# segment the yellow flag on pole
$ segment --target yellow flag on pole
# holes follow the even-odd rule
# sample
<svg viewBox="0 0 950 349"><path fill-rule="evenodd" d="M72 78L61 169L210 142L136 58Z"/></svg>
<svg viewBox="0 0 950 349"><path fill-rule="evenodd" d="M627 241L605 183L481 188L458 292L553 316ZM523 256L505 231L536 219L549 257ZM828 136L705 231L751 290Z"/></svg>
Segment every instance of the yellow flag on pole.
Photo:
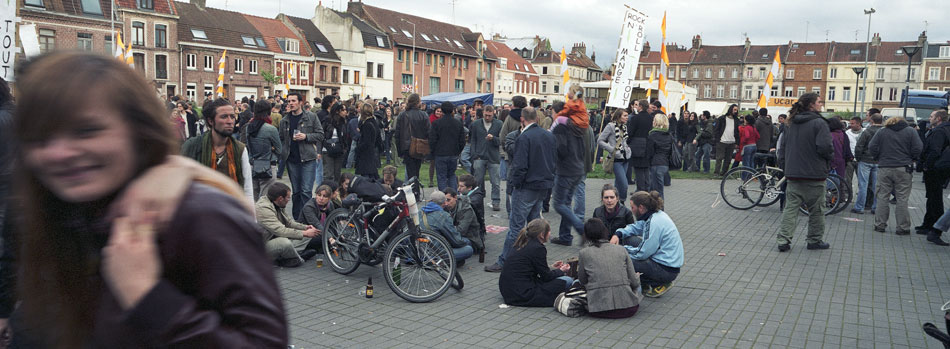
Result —
<svg viewBox="0 0 950 349"><path fill-rule="evenodd" d="M649 80L649 85L647 90L646 99L649 103L650 99L652 90L652 84L654 80L654 75L655 75L653 71L651 71L651 74Z"/></svg>
<svg viewBox="0 0 950 349"><path fill-rule="evenodd" d="M216 94L218 98L222 98L225 92L223 85L227 50L224 50L221 57L219 61L219 68L218 73Z"/></svg>
<svg viewBox="0 0 950 349"><path fill-rule="evenodd" d="M661 60L659 70L658 95L658 99L661 104L661 110L664 114L668 111L666 109L667 103L667 90L666 86L667 80L667 72L669 65L669 59L667 49L665 42L666 34L666 13L665 11L661 26L662 35L661 48Z"/></svg>
<svg viewBox="0 0 950 349"><path fill-rule="evenodd" d="M562 90L565 95L567 95L569 86L568 87L570 77L569 74L569 69L567 60L567 56L564 48L562 46L562 50L560 56L561 69L563 78L562 79Z"/></svg>
<svg viewBox="0 0 950 349"><path fill-rule="evenodd" d="M781 63L780 54L780 50L777 46L771 68L768 74L766 81L766 87L758 101L758 108L766 108L770 99L771 89L773 85L775 76L778 76L780 68Z"/></svg>

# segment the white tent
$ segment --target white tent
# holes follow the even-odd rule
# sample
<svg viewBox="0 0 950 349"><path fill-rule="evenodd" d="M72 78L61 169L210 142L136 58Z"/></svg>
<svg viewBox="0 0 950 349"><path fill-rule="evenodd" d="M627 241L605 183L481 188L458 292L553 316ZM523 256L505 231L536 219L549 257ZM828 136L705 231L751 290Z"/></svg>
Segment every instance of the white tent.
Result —
<svg viewBox="0 0 950 349"><path fill-rule="evenodd" d="M688 107L691 111L696 110L697 100L697 89L687 86L684 87L682 83L669 79L666 86L668 95L667 102L669 104L667 107L670 112L675 112L681 109L683 105L689 105ZM634 84L635 88L644 91L648 89L653 90L650 97L658 97L658 81L654 80L652 84L646 80L637 80ZM611 83L610 79L601 81L581 83L581 87L588 88L609 90Z"/></svg>

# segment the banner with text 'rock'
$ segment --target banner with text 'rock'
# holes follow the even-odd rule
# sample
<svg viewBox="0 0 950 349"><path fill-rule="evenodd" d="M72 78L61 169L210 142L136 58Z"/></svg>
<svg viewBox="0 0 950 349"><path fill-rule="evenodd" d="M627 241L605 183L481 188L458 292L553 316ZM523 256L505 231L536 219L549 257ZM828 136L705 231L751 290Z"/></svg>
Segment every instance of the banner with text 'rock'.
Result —
<svg viewBox="0 0 950 349"><path fill-rule="evenodd" d="M611 82L607 106L621 108L626 108L631 98L636 82L635 78L641 52L643 48L644 38L648 16L634 9L628 7L625 13L615 63L615 72Z"/></svg>

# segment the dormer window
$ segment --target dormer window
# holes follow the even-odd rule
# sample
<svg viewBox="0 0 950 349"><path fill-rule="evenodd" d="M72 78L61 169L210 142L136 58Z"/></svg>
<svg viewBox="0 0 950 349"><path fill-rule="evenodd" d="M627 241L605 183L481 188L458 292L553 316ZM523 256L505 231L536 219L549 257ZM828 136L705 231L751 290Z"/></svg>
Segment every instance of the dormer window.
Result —
<svg viewBox="0 0 950 349"><path fill-rule="evenodd" d="M850 51L850 54L855 55L862 53L860 49L854 49Z"/></svg>
<svg viewBox="0 0 950 349"><path fill-rule="evenodd" d="M154 4L153 0L137 0L138 6L141 9L154 10Z"/></svg>
<svg viewBox="0 0 950 349"><path fill-rule="evenodd" d="M284 51L286 53L292 53L296 54L299 53L299 41L295 39L283 38L279 38L278 43Z"/></svg>
<svg viewBox="0 0 950 349"><path fill-rule="evenodd" d="M204 30L198 29L191 29L192 34L195 39L202 40L208 40L207 36Z"/></svg>
<svg viewBox="0 0 950 349"><path fill-rule="evenodd" d="M426 34L422 33L419 34L424 38L426 42L430 42L432 41Z"/></svg>
<svg viewBox="0 0 950 349"><path fill-rule="evenodd" d="M412 34L411 34L407 31L406 30L402 30L402 31L405 36L409 38L413 38Z"/></svg>
<svg viewBox="0 0 950 349"><path fill-rule="evenodd" d="M102 15L103 13L101 9L100 2L97 0L82 0L81 2L83 13L90 14L98 15Z"/></svg>
<svg viewBox="0 0 950 349"><path fill-rule="evenodd" d="M457 40L453 40L456 45L461 49L464 48L462 44L458 41Z"/></svg>
<svg viewBox="0 0 950 349"><path fill-rule="evenodd" d="M391 26L389 28L393 33L397 33L397 30Z"/></svg>
<svg viewBox="0 0 950 349"><path fill-rule="evenodd" d="M805 55L808 56L813 56L815 55L815 51L811 50L809 50L805 52Z"/></svg>
<svg viewBox="0 0 950 349"><path fill-rule="evenodd" d="M378 47L385 47L384 41L382 37L380 36L376 36L376 42Z"/></svg>
<svg viewBox="0 0 950 349"><path fill-rule="evenodd" d="M245 46L256 46L256 42L255 42L254 38L247 36L242 36L242 41Z"/></svg>
<svg viewBox="0 0 950 349"><path fill-rule="evenodd" d="M315 45L320 52L324 53L328 53L328 51L326 47L322 44L318 43L315 43Z"/></svg>
<svg viewBox="0 0 950 349"><path fill-rule="evenodd" d="M43 0L25 0L24 3L25 5L30 6L42 8L45 8L45 6L43 2Z"/></svg>
<svg viewBox="0 0 950 349"><path fill-rule="evenodd" d="M258 46L263 48L267 46L261 37L256 37L255 40Z"/></svg>
<svg viewBox="0 0 950 349"><path fill-rule="evenodd" d="M768 59L768 54L763 54L762 57L762 59Z"/></svg>
<svg viewBox="0 0 950 349"><path fill-rule="evenodd" d="M718 59L718 54L713 54L712 58L714 59Z"/></svg>

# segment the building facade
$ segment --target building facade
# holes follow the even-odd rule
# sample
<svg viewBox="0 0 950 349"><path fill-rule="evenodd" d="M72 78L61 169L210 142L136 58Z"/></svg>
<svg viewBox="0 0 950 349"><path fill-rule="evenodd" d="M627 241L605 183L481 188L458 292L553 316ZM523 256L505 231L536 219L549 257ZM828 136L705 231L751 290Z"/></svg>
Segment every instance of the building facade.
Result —
<svg viewBox="0 0 950 349"><path fill-rule="evenodd" d="M861 101L865 101L865 105L870 105L871 99L867 96L865 88L869 91L875 91L875 84L877 80L868 75L867 86L865 87L865 74L871 74L877 70L876 60L872 59L878 56L879 41L875 41L875 45L870 45L868 67L860 76L854 72L854 68L864 68L867 43L833 43L829 61L826 69L827 75L824 79L827 83L824 92L825 110L831 112L854 112L861 107Z"/></svg>
<svg viewBox="0 0 950 349"><path fill-rule="evenodd" d="M337 54L336 48L331 42L314 24L310 19L290 16L279 14L277 18L294 31L308 46L313 60L309 84L311 85L313 93L309 96L316 106L324 96L340 92L341 62L340 58Z"/></svg>
<svg viewBox="0 0 950 349"><path fill-rule="evenodd" d="M530 62L523 58L521 55L502 43L494 41L486 41L487 49L499 59L495 64L495 87L493 91L496 104L509 103L515 95L520 95L528 99L537 98L542 97L538 94L539 84L539 75Z"/></svg>
<svg viewBox="0 0 950 349"><path fill-rule="evenodd" d="M820 43L798 43L790 42L787 62L783 62L785 66L784 71L783 97L797 98L806 93L811 92L817 93L823 96L827 86L826 78L828 63L830 59L832 42Z"/></svg>
<svg viewBox="0 0 950 349"><path fill-rule="evenodd" d="M177 33L179 16L173 2L169 1L139 0L115 0L117 15L123 27L122 37L125 44L131 44L135 68L146 77L148 81L152 82L157 92L168 99L172 96L183 93L180 70L175 68L180 66L180 58Z"/></svg>
<svg viewBox="0 0 950 349"><path fill-rule="evenodd" d="M929 43L924 51L925 55L923 59L923 71L925 75L922 88L927 90L950 91L950 42L944 42L942 43ZM903 58L906 60L906 54ZM921 53L916 56L921 56Z"/></svg>
<svg viewBox="0 0 950 349"><path fill-rule="evenodd" d="M787 45L750 45L744 61L742 75L742 84L739 92L742 99L743 108L751 109L756 107L761 94L768 93L770 97L780 97L783 84L783 72L782 65L780 65L778 76L773 76L773 83L770 90L766 91L767 87L767 78L773 64L777 50L780 59L783 63L787 53ZM729 91L730 98L733 98L732 90Z"/></svg>
<svg viewBox="0 0 950 349"><path fill-rule="evenodd" d="M337 11L318 5L311 21L330 41L340 57L344 71L352 71L361 75L361 79L343 85L343 95L350 95L357 94L377 99L393 99L393 51L388 36L380 30L373 27L350 13Z"/></svg>
<svg viewBox="0 0 950 349"><path fill-rule="evenodd" d="M750 46L748 42L744 45L720 46L713 46L703 45L701 37L697 34L692 41L693 59L689 68L689 74L686 80L687 84L697 89L698 100L715 101L740 104L740 107L750 108L755 106L747 103L743 107L739 97L739 90L742 85L742 76L741 72L745 70L744 59Z"/></svg>

